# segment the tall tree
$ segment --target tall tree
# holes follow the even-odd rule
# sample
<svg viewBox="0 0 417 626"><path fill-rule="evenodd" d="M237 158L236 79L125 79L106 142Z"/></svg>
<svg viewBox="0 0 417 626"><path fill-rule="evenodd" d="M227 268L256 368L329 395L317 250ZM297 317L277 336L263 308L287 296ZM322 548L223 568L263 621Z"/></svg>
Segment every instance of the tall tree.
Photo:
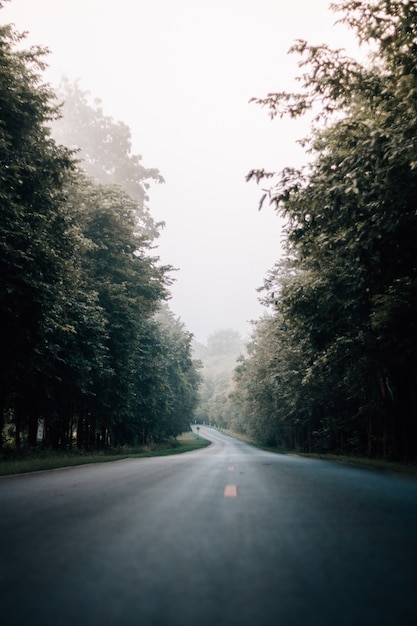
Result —
<svg viewBox="0 0 417 626"><path fill-rule="evenodd" d="M141 443L156 442L175 436L190 429L198 399L198 389L200 381L199 364L192 357L191 344L192 336L185 329L182 323L174 317L167 304L163 303L153 317L145 324L137 345L134 358L134 375L132 413L129 432L125 430L123 436Z"/></svg>
<svg viewBox="0 0 417 626"><path fill-rule="evenodd" d="M161 183L164 179L156 168L146 168L142 163L142 156L132 153L132 141L130 128L123 122L114 120L111 116L105 114L100 99L91 100L90 94L80 88L77 82L73 83L64 78L57 95L62 103L62 116L53 123L53 134L60 143L76 151L81 166L89 176L99 183L106 185L119 185L137 204L137 217L142 231L145 227L153 237L157 237L160 224L154 222L147 205L148 197L147 193L151 182Z"/></svg>
<svg viewBox="0 0 417 626"><path fill-rule="evenodd" d="M271 115L289 115L295 117L309 111L317 112L316 126L307 142L313 161L304 171L284 170L270 193L272 204L287 218L288 254L292 260L294 276L291 282L278 280L276 307L292 329L302 329L305 352L303 385L293 391L309 399L311 422L319 415L320 425L315 431L320 439L330 429L332 446L341 445L362 452L412 459L417 457L416 393L417 305L417 260L414 239L417 233L416 194L417 74L415 63L417 40L417 7L415 3L396 0L343 1L332 8L343 13L342 20L356 31L359 41L373 44L374 52L370 64L365 66L326 46L310 46L301 40L292 49L302 57L300 65L308 70L301 76L302 92L294 94L276 93L256 101L269 108ZM248 176L260 180L271 175L262 171L254 171ZM342 431L346 434L342 439L336 435Z"/></svg>
<svg viewBox="0 0 417 626"><path fill-rule="evenodd" d="M0 174L1 180L0 247L1 279L0 290L0 338L2 361L0 368L0 413L3 420L3 411L18 387L22 386L30 371L35 375L43 355L48 349L48 336L61 326L61 313L69 297L69 286L72 280L72 252L77 243L77 236L72 223L72 217L64 208L63 184L73 166L69 150L59 146L50 137L49 124L58 116L51 91L41 83L40 73L44 66L45 51L35 46L24 51L20 47L23 37L10 26L0 26Z"/></svg>
<svg viewBox="0 0 417 626"><path fill-rule="evenodd" d="M161 300L167 296L168 276L169 267L160 265L159 259L151 254L152 242L146 234L138 232L138 204L118 187L98 185L80 173L78 181L69 192L68 202L79 208L79 226L85 238L89 243L83 258L82 271L90 292L97 294L97 302L105 324L104 346L106 354L106 366L102 373L101 381L96 379L94 384L100 387L95 389L96 405L94 411L90 410L90 415L94 416L94 424L80 416L79 438L86 440L83 431L94 433L93 444L99 431L103 433L102 439L106 440L109 432L120 432L122 422L130 420L130 400L132 391L135 354L144 326L158 308Z"/></svg>
<svg viewBox="0 0 417 626"><path fill-rule="evenodd" d="M55 94L40 82L45 51L38 48L19 50L23 38L10 26L0 28L0 168L1 230L0 337L3 360L0 369L0 442L6 406L18 448L23 432L30 445L36 443L38 419L45 421L45 445L67 449L76 438L78 446L131 444L173 436L188 428L197 399L199 379L197 364L191 359L191 335L166 311L163 317L161 305L168 297L171 267L162 265L152 249L161 225L154 222L145 203L148 180L161 180L159 172L142 167L139 156L131 154L129 127L104 116L98 104L90 108L85 95L74 87L73 94L79 113L73 136L85 139L82 163L91 175L77 167L72 151L57 144L49 130L59 116Z"/></svg>
<svg viewBox="0 0 417 626"><path fill-rule="evenodd" d="M196 346L197 355L202 359L202 381L200 393L200 402L195 415L200 422L210 422L224 427L228 420L228 405L227 398L236 361L244 346L239 333L232 329L220 329L209 335L206 346L200 345Z"/></svg>

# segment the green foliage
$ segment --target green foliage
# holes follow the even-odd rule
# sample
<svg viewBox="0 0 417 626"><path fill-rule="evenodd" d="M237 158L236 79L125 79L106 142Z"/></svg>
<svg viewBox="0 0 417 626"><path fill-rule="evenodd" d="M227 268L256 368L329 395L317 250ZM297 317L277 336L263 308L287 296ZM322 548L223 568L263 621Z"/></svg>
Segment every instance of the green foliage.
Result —
<svg viewBox="0 0 417 626"><path fill-rule="evenodd" d="M157 168L144 168L141 155L132 154L132 144L130 128L124 123L116 120L103 112L102 103L98 98L91 102L90 93L81 90L78 83L71 83L64 78L57 96L62 103L60 118L55 120L52 129L56 140L76 152L80 167L99 184L120 186L137 204L136 217L142 232L146 230L151 238L157 237L160 224L155 224L147 206L148 197L147 193L151 182L162 183L163 179Z"/></svg>
<svg viewBox="0 0 417 626"><path fill-rule="evenodd" d="M69 134L74 122L74 136L84 140L83 164L90 175L77 168L72 151L57 144L49 130L58 115L55 94L39 82L45 51L35 48L26 51L14 50L23 39L10 27L0 27L0 137L1 215L0 259L2 280L0 288L0 335L2 354L0 377L0 441L36 446L38 420L44 424L43 445L56 449L85 448L141 444L166 439L189 429L197 399L199 380L197 364L191 359L191 337L162 305L168 297L171 266L162 266L152 250L161 224L154 223L145 204L147 179L162 180L157 171L144 169L138 156L130 154L130 130L102 114L100 107L88 107L84 93L67 87L75 103L75 110L67 107L70 117L63 126Z"/></svg>
<svg viewBox="0 0 417 626"><path fill-rule="evenodd" d="M26 387L29 379L34 382L45 358L53 349L48 339L57 332L65 332L65 326L62 322L62 313L70 298L72 282L75 276L72 253L78 244L78 237L70 215L65 211L63 186L73 167L69 151L56 145L51 138L47 125L57 114L55 106L51 104L51 91L40 83L39 73L43 66L44 51L36 48L15 52L15 48L22 38L9 26L1 26L0 31L0 168L1 183L0 244L1 281L0 292L0 339L2 358L0 374L0 413L1 417L9 396Z"/></svg>
<svg viewBox="0 0 417 626"><path fill-rule="evenodd" d="M202 423L212 423L221 427L226 425L229 421L230 406L228 399L232 378L233 370L236 364L236 360L243 349L243 342L238 332L231 329L221 329L208 336L207 345L196 344L194 348L196 356L200 358L203 366L202 373L202 382L200 392L200 401L195 414L195 419Z"/></svg>
<svg viewBox="0 0 417 626"><path fill-rule="evenodd" d="M271 116L288 115L295 117L311 110L316 115L311 137L305 141L313 160L308 167L300 171L285 169L268 195L272 204L287 221L287 263L272 270L265 283L266 292L275 294L265 300L274 308L270 319L257 325L249 357L237 373L238 388L248 406L244 423L260 430L259 439L269 433L290 446L308 450L337 450L415 460L417 453L416 395L417 299L417 260L414 242L417 234L416 199L417 72L415 67L417 7L413 2L383 1L342 2L332 8L343 13L342 20L355 29L360 41L374 44L369 64L365 66L326 46L313 47L300 40L291 50L301 55L300 67L307 68L301 78L302 91L298 94L276 93L256 101L270 109ZM272 179L272 174L253 170L247 178Z"/></svg>
<svg viewBox="0 0 417 626"><path fill-rule="evenodd" d="M198 388L200 383L199 364L193 360L191 346L192 336L185 329L182 323L176 319L165 303L163 304L149 322L141 338L136 354L138 375L134 392L134 415L144 416L140 424L142 441L158 441L175 436L189 429L198 400Z"/></svg>

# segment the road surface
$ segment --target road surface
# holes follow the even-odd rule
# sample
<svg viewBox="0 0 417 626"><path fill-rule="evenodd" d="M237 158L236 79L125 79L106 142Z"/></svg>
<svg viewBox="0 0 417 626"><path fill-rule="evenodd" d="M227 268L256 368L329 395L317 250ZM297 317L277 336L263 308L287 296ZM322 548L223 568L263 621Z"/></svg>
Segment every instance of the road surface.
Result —
<svg viewBox="0 0 417 626"><path fill-rule="evenodd" d="M213 441L209 448L177 456L130 460L10 477L0 478L0 618L2 626L412 626L417 625L417 481L410 478L324 461L267 453L204 427L199 433Z"/></svg>

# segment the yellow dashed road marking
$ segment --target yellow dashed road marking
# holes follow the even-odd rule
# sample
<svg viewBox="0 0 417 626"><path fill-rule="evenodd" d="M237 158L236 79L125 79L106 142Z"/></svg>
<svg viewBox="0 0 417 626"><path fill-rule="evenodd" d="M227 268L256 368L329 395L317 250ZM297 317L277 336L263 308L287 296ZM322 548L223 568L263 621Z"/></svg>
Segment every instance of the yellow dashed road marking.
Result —
<svg viewBox="0 0 417 626"><path fill-rule="evenodd" d="M227 485L226 485L224 489L224 497L236 497L237 495L237 485L231 484Z"/></svg>

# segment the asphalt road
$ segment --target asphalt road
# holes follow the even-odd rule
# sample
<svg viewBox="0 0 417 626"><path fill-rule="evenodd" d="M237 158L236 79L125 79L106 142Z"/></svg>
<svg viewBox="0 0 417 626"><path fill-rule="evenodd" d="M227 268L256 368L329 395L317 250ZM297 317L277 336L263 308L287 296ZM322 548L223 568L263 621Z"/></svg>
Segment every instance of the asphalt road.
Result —
<svg viewBox="0 0 417 626"><path fill-rule="evenodd" d="M415 626L417 622L417 480L330 462L266 453L204 427L200 433L214 442L206 449L177 456L132 460L0 478L0 621L3 626Z"/></svg>

